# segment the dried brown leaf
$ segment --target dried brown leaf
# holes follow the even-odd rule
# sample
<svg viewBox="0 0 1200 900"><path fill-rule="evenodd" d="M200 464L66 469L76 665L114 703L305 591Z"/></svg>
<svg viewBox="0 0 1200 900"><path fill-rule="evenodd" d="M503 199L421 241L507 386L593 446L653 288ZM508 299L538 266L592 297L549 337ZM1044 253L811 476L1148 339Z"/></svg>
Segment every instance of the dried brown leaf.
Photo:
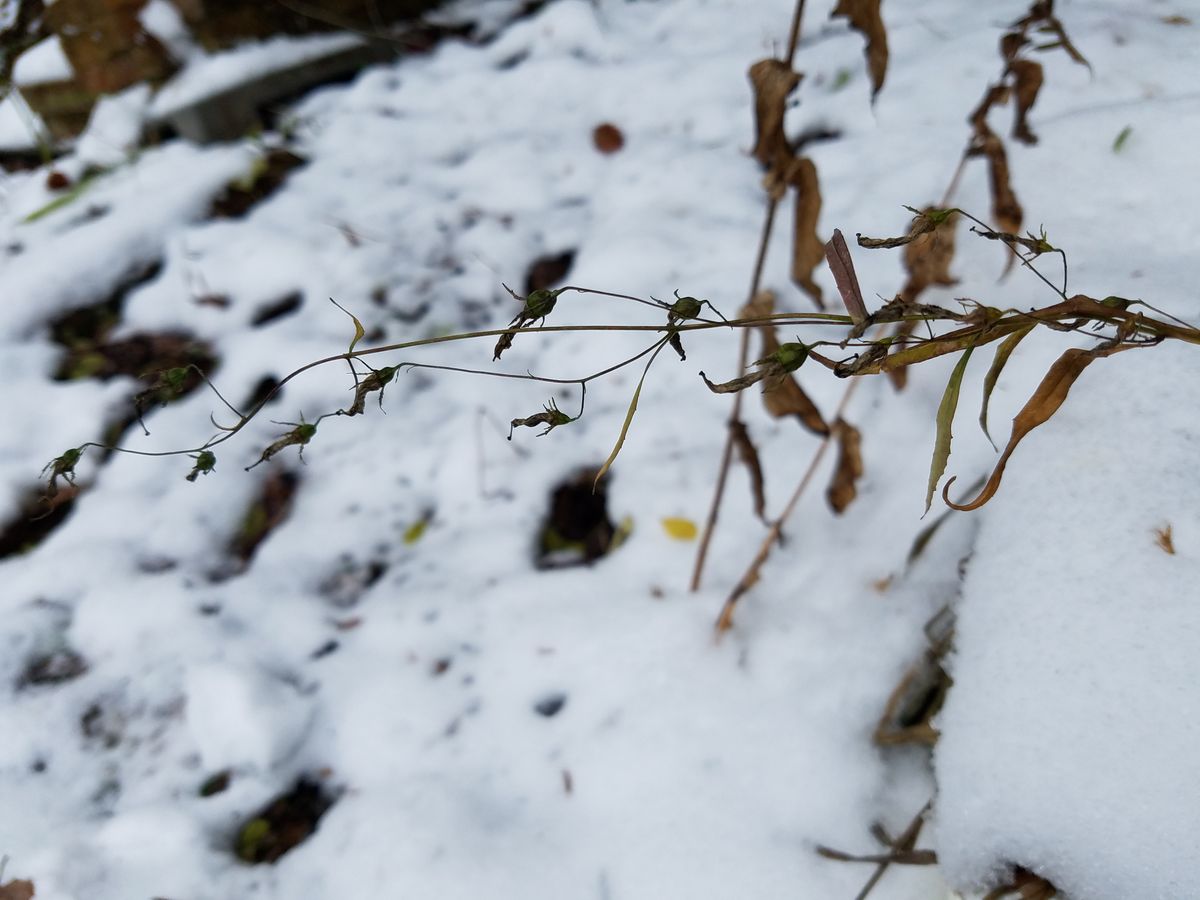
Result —
<svg viewBox="0 0 1200 900"><path fill-rule="evenodd" d="M954 258L957 222L959 217L957 213L951 213L931 229L925 228L906 245L904 253L904 265L909 277L900 295L908 302L915 302L921 293L929 286L953 286L958 281L950 275L949 267ZM933 207L928 207L914 218L913 228L916 229L921 220L929 221L929 212L938 211Z"/></svg>
<svg viewBox="0 0 1200 900"><path fill-rule="evenodd" d="M822 436L830 434L830 429L816 405L802 388L793 374L773 380L773 383L765 387L762 395L765 408L772 417L779 418L794 415L804 427L815 434ZM774 294L769 291L760 291L743 310L745 316L769 316L774 310ZM771 357L779 351L780 345L773 326L764 325L759 328L762 342L761 358Z"/></svg>
<svg viewBox="0 0 1200 900"><path fill-rule="evenodd" d="M888 59L887 33L880 12L880 0L839 0L830 17L847 17L852 28L862 34L866 41L865 53L869 72L872 82L872 100L878 94L885 81Z"/></svg>
<svg viewBox="0 0 1200 900"><path fill-rule="evenodd" d="M849 250L840 229L835 229L832 239L825 244L825 257L835 278L835 282L848 312L856 324L866 319L868 314Z"/></svg>
<svg viewBox="0 0 1200 900"><path fill-rule="evenodd" d="M756 140L752 155L768 170L773 169L783 160L791 156L784 129L784 119L788 97L800 82L802 76L794 71L788 63L774 58L759 60L751 66L748 73L755 95Z"/></svg>
<svg viewBox="0 0 1200 900"><path fill-rule="evenodd" d="M3 885L0 885L0 900L31 900L35 895L35 890L33 882L26 880L12 880Z"/></svg>
<svg viewBox="0 0 1200 900"><path fill-rule="evenodd" d="M1170 555L1175 555L1176 552L1173 540L1173 530L1171 525L1168 524L1164 527L1154 529L1155 540L1157 545L1165 552Z"/></svg>
<svg viewBox="0 0 1200 900"><path fill-rule="evenodd" d="M1037 143L1037 137L1029 128L1027 117L1029 111L1036 101L1044 80L1043 66L1034 60L1017 59L1009 63L1009 70L1013 78L1013 89L1015 97L1015 118L1013 132L1013 138L1032 145Z"/></svg>
<svg viewBox="0 0 1200 900"><path fill-rule="evenodd" d="M750 478L755 514L763 523L767 524L765 508L765 479L758 452L751 439L744 423L735 419L729 423L730 435L741 460L746 467Z"/></svg>
<svg viewBox="0 0 1200 900"><path fill-rule="evenodd" d="M1023 210L1011 186L1010 177L1006 153L1003 142L988 128L980 141L979 150L988 160L992 203L992 217L1001 232L1015 233L1019 231L1023 220Z"/></svg>
<svg viewBox="0 0 1200 900"><path fill-rule="evenodd" d="M944 392L936 417L936 435L928 482L925 512L929 511L937 485L944 472L950 454L952 439L952 427L964 374L974 347L972 346L966 349L953 370Z"/></svg>
<svg viewBox="0 0 1200 900"><path fill-rule="evenodd" d="M856 482L863 474L863 465L861 451L861 432L844 420L839 418L834 424L833 433L838 442L839 453L834 475L827 492L828 501L835 513L841 514L857 496Z"/></svg>
<svg viewBox="0 0 1200 900"><path fill-rule="evenodd" d="M795 212L791 276L793 280L813 301L820 310L825 308L820 287L813 281L813 273L824 258L824 245L816 233L822 202L817 172L814 164L808 157L792 158L786 170L786 181L795 189Z"/></svg>
<svg viewBox="0 0 1200 900"><path fill-rule="evenodd" d="M978 509L990 500L998 490L1007 462L1023 438L1052 417L1064 403L1071 387L1087 367L1097 359L1109 356L1138 345L1120 344L1106 344L1089 350L1074 348L1065 351L1051 367L1027 403L1013 420L1011 436L1000 458L980 493L974 500L961 504L950 501L948 491L956 478L948 479L942 491L943 499L947 505L956 510L967 511Z"/></svg>
<svg viewBox="0 0 1200 900"><path fill-rule="evenodd" d="M892 336L892 346L902 347L906 341L914 332L918 324L917 320L910 320L898 324ZM907 383L907 366L899 366L885 371L897 391L903 390Z"/></svg>

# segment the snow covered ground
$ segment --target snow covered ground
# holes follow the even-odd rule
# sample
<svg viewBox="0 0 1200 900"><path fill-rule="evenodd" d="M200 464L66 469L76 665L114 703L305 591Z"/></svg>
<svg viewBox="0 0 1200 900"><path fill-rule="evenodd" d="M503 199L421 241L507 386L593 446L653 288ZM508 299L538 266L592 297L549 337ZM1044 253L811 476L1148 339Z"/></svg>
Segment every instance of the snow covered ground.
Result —
<svg viewBox="0 0 1200 900"><path fill-rule="evenodd" d="M1199 663L1200 491L1190 465L1200 440L1195 350L1168 346L1096 362L1055 418L1021 445L993 504L948 518L916 561L906 563L921 517L937 406L953 360L920 365L899 395L884 377L863 382L846 414L862 430L865 471L856 501L840 518L810 489L726 639L714 645L712 619L762 541L744 470L735 468L701 591L686 590L696 543L671 537L663 518L705 519L730 400L707 392L696 373L734 377L736 339L716 331L687 337L687 362L663 355L652 369L607 494L613 520L633 523L625 543L590 567L537 570L533 552L554 486L610 452L639 373L627 368L589 387L585 417L538 440L525 428L506 443L507 421L539 411L551 395L546 385L417 369L402 375L362 417L325 419L309 446L243 473L288 425L346 405L353 382L334 364L302 375L191 484L185 458L85 455L73 512L36 547L0 560L0 877L32 879L38 900L202 900L233 897L854 898L873 868L821 858L816 846L879 853L873 822L897 835L932 796L934 813L917 846L937 850L940 867L891 867L871 897L907 900L989 888L1021 864L1077 898L1193 898L1200 880ZM243 218L211 218L212 199L253 171L273 137L205 148L170 142L119 161L55 211L44 171L9 175L0 184L0 524L13 521L45 462L101 432L128 408L132 379L53 381L64 354L49 325L66 312L128 290L113 337L185 332L213 348L216 385L237 405L262 381L347 347L353 327L328 297L360 317L373 344L504 325L516 310L500 282L519 287L532 260L574 250L569 283L630 294L706 296L729 315L744 302L764 207L745 69L786 44L791 2L558 0L479 47L456 41L308 96L282 117L305 164ZM1200 216L1195 69L1200 10L1165 2L1059 3L1056 10L1095 72L1045 53L1047 83L1030 118L1040 144L1008 146L1025 222L1070 252L1072 292L1142 298L1186 320L1200 317L1193 267ZM809 3L796 67L807 73L788 130L822 127L841 136L809 146L824 192L821 233L902 234L907 211L940 198L969 134L965 119L999 69L996 40L1026 4L884 3L891 53L888 81L872 108L860 37ZM871 737L893 687L926 647L923 625L948 603L958 620L936 751L876 747ZM427 348L394 358L576 378L637 352L646 337L576 332L520 338L497 364L488 341ZM247 865L233 851L245 823L300 780L333 802L312 836L271 865ZM1048 305L1055 295L1020 270L1000 284L1001 251L961 231L954 270L962 284L928 294L932 303L967 295L996 306ZM778 513L819 442L793 422L773 420L748 396L747 420L764 458L769 512ZM145 452L194 446L229 416L213 394L198 390L128 430L125 445ZM993 397L991 419L1000 433L1072 335L1046 334L1021 345ZM990 469L996 455L973 421L986 364L968 369L949 470L965 485ZM265 486L295 485L289 512L245 565L231 551ZM661 313L595 295L563 294L551 323L661 322ZM812 308L789 281L790 213L775 233L763 278L785 310ZM898 252L854 250L863 288L888 298L902 283ZM983 214L990 204L982 161L967 168L955 202ZM804 386L829 415L846 385L817 368L801 370ZM97 130L57 168L74 180L101 157ZM601 155L591 134L604 121L620 127L624 148ZM557 405L575 412L579 391L562 388ZM1155 540L1170 525L1173 555Z"/></svg>

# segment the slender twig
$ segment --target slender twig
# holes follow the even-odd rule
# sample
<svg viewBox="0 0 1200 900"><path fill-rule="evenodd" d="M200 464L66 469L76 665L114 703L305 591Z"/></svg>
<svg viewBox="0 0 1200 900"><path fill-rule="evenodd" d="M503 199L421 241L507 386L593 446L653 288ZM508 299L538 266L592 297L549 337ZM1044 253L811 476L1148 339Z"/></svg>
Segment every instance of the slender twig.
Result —
<svg viewBox="0 0 1200 900"><path fill-rule="evenodd" d="M897 850L911 850L916 842L932 804L932 799L923 806L892 846ZM881 861L870 878L854 900L865 900L884 875L891 861Z"/></svg>
<svg viewBox="0 0 1200 900"><path fill-rule="evenodd" d="M735 440L739 427L745 428L741 421L742 393L738 392L735 396L727 423L726 437L708 514L698 547L689 589L694 593L699 590L709 547L719 515L729 471L732 463ZM759 291L766 256L778 204L778 200L773 197L769 199L751 281L749 298L751 302ZM748 364L750 332L744 331L740 342L737 372L743 372Z"/></svg>
<svg viewBox="0 0 1200 900"><path fill-rule="evenodd" d="M715 636L718 640L721 635L732 627L732 619L735 608L742 596L750 590L759 579L761 569L770 555L771 549L779 539L784 525L794 510L816 471L833 438L832 432L823 437L809 465L780 516L774 521L751 563L726 600L715 624ZM834 420L841 418L861 380L856 378L848 384L836 411Z"/></svg>

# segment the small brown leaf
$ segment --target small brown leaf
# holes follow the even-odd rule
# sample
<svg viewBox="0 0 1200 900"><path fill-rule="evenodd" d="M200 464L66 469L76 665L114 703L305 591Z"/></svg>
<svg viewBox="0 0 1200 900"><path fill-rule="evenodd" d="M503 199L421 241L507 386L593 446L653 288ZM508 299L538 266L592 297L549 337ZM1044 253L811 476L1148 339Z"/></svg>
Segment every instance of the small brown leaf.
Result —
<svg viewBox="0 0 1200 900"><path fill-rule="evenodd" d="M1171 525L1168 524L1164 527L1154 529L1155 540L1157 545L1165 552L1170 555L1175 555L1176 551L1173 541L1173 530Z"/></svg>
<svg viewBox="0 0 1200 900"><path fill-rule="evenodd" d="M822 202L817 172L814 164L808 157L792 158L787 167L785 179L795 189L795 210L791 278L813 301L819 309L825 309L820 288L813 279L813 273L824 258L824 246L817 234L817 228Z"/></svg>
<svg viewBox="0 0 1200 900"><path fill-rule="evenodd" d="M854 270L853 261L843 235L839 229L835 229L832 239L825 244L825 255L846 308L852 319L856 324L866 319L868 315L856 274Z"/></svg>
<svg viewBox="0 0 1200 900"><path fill-rule="evenodd" d="M992 201L992 218L1003 232L1015 233L1019 231L1023 218L1023 210L1011 186L1006 153L1003 144L997 136L989 130L981 146L981 151L988 159Z"/></svg>
<svg viewBox="0 0 1200 900"><path fill-rule="evenodd" d="M759 60L751 66L748 72L755 96L756 141L752 154L767 170L774 169L778 163L791 155L783 125L788 97L800 82L802 76L794 71L788 63L774 58Z"/></svg>
<svg viewBox="0 0 1200 900"><path fill-rule="evenodd" d="M838 442L839 450L838 458L833 479L827 491L827 499L835 513L841 514L857 496L856 482L863 475L863 465L861 453L861 432L844 420L839 418L834 424L833 433Z"/></svg>
<svg viewBox="0 0 1200 900"><path fill-rule="evenodd" d="M816 405L801 387L794 375L789 375L764 389L762 396L765 408L772 417L779 418L795 415L802 425L815 434L823 436L830 434L830 429ZM762 290L744 309L744 315L769 316L774 310L774 293ZM761 358L771 357L779 351L780 345L773 326L765 325L759 328L762 341Z"/></svg>
<svg viewBox="0 0 1200 900"><path fill-rule="evenodd" d="M998 462L978 496L970 502L957 504L950 500L948 493L955 478L950 478L943 487L942 496L947 505L959 511L970 511L980 508L994 496L1000 485L1007 462L1023 438L1054 415L1065 401L1071 387L1086 368L1097 359L1112 355L1139 345L1119 344L1106 344L1089 350L1074 348L1065 351L1051 367L1034 393L1014 419L1011 436Z"/></svg>
<svg viewBox="0 0 1200 900"><path fill-rule="evenodd" d="M12 880L3 885L0 885L0 900L31 900L35 895L35 890L33 882L26 880Z"/></svg>
<svg viewBox="0 0 1200 900"><path fill-rule="evenodd" d="M746 467L750 478L755 514L763 523L767 524L765 508L765 478L757 450L750 438L745 423L735 419L729 422L731 439L737 449L739 457Z"/></svg>
<svg viewBox="0 0 1200 900"><path fill-rule="evenodd" d="M839 0L831 14L831 18L841 16L848 19L852 28L862 34L866 41L865 53L873 87L872 100L878 94L885 81L888 59L887 33L880 14L880 0Z"/></svg>
<svg viewBox="0 0 1200 900"><path fill-rule="evenodd" d="M908 275L908 280L901 293L902 298L911 303L929 286L951 286L958 283L950 274L949 267L954 258L957 222L959 217L957 213L950 213L931 229L925 228L906 245L904 253L904 265ZM928 207L914 218L913 229L917 229L919 220L930 218L929 213L940 211L933 207Z"/></svg>
<svg viewBox="0 0 1200 900"><path fill-rule="evenodd" d="M1031 145L1036 144L1038 139L1028 126L1027 115L1034 104L1044 81L1043 68L1039 62L1023 59L1016 59L1009 63L1009 71L1014 78L1015 110L1015 119L1012 138Z"/></svg>

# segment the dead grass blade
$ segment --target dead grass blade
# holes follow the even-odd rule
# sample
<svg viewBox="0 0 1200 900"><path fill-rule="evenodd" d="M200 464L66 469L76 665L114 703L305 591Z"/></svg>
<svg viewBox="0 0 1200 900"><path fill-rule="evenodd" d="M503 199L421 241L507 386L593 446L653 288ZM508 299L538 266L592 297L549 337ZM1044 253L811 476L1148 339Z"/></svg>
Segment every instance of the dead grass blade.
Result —
<svg viewBox="0 0 1200 900"><path fill-rule="evenodd" d="M979 420L981 428L987 438L996 447L988 429L988 413L990 397L1007 361L1018 345L1036 326L1030 325L1014 333L1005 339L998 347L984 382L981 409Z"/></svg>
<svg viewBox="0 0 1200 900"><path fill-rule="evenodd" d="M839 0L830 17L846 17L852 28L862 34L866 42L865 52L868 69L872 83L872 102L877 95L885 82L889 54L886 30L880 14L880 0Z"/></svg>
<svg viewBox="0 0 1200 900"><path fill-rule="evenodd" d="M817 172L814 163L808 157L792 158L787 168L786 179L795 192L795 208L791 278L811 298L818 309L825 309L821 289L813 279L813 273L824 258L824 245L816 233L822 202Z"/></svg>
<svg viewBox="0 0 1200 900"><path fill-rule="evenodd" d="M979 495L973 501L958 504L950 500L948 492L955 479L951 477L942 490L943 501L954 510L969 511L980 508L994 496L1000 485L1007 462L1023 438L1052 417L1064 403L1071 387L1087 367L1096 360L1138 346L1127 344L1102 345L1090 350L1075 348L1065 351L1051 367L1034 393L1014 419L1011 436L996 465Z"/></svg>
<svg viewBox="0 0 1200 900"><path fill-rule="evenodd" d="M755 103L756 139L752 154L764 168L770 170L792 155L784 131L784 119L788 98L803 77L792 69L789 63L777 59L769 58L758 61L751 66L748 73L754 91Z"/></svg>
<svg viewBox="0 0 1200 900"><path fill-rule="evenodd" d="M945 389L936 417L937 430L927 489L925 513L929 511L939 481L944 473L950 453L952 437L952 425L958 402L962 380L969 360L974 348L969 346L963 353L952 373Z"/></svg>
<svg viewBox="0 0 1200 900"><path fill-rule="evenodd" d="M746 467L750 478L755 514L763 523L767 524L765 508L765 479L759 455L744 423L739 420L730 421L730 433L740 459Z"/></svg>
<svg viewBox="0 0 1200 900"><path fill-rule="evenodd" d="M1036 101L1039 92L1044 82L1044 72L1040 62L1024 59L1016 59L1009 64L1009 70L1014 80L1015 110L1015 118L1012 138L1031 145L1037 143L1038 139L1029 127L1027 119L1029 111Z"/></svg>
<svg viewBox="0 0 1200 900"><path fill-rule="evenodd" d="M839 449L838 458L833 478L827 492L828 502L835 513L841 514L857 496L856 482L864 473L861 451L861 432L840 417L835 423L833 429L833 437L837 440Z"/></svg>

